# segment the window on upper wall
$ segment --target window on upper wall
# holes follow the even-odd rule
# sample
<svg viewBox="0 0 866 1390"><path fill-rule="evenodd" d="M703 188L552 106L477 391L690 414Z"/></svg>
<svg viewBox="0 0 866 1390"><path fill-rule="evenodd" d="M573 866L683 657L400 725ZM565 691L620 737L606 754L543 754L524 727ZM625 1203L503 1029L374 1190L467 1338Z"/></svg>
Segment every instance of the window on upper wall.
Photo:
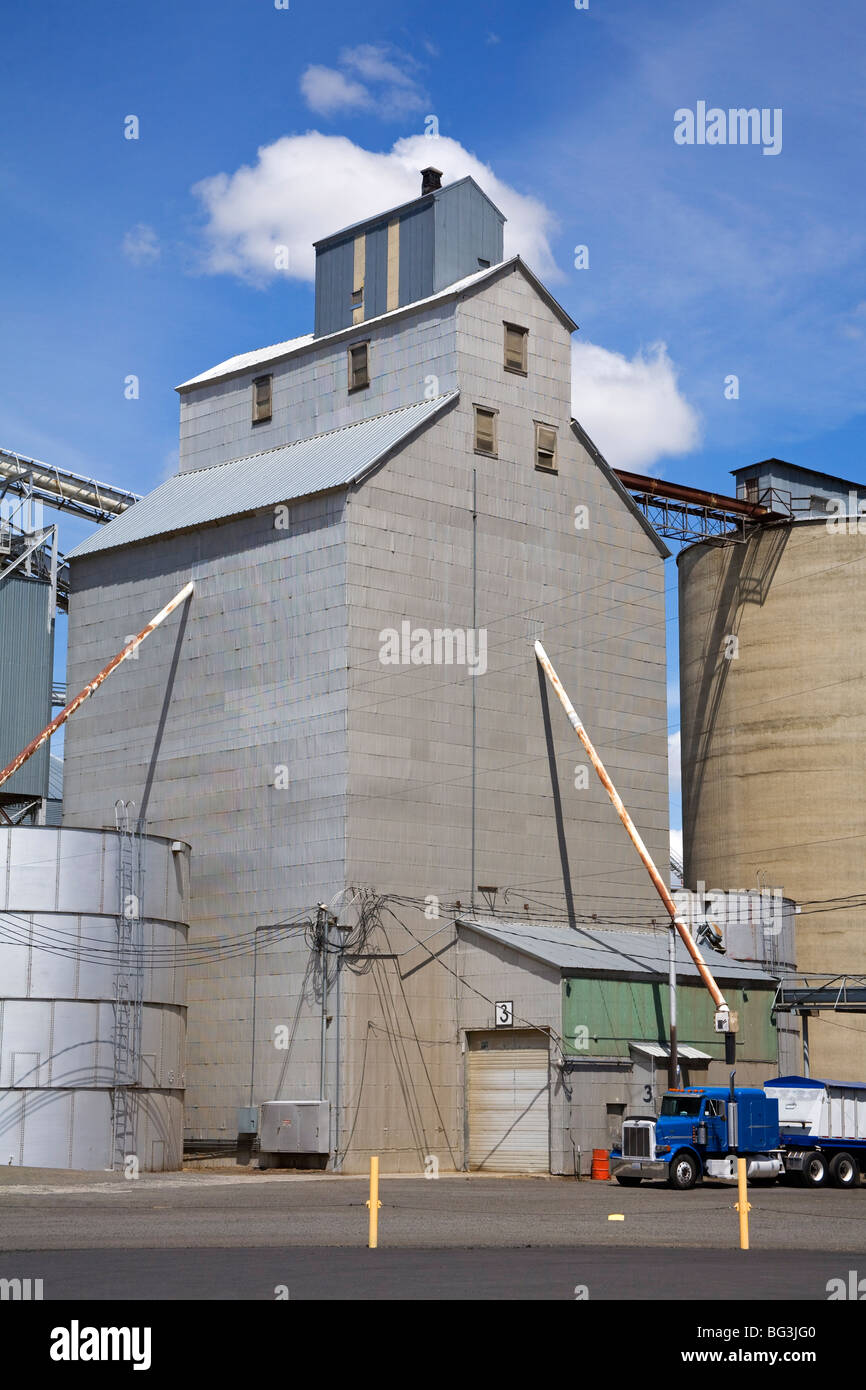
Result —
<svg viewBox="0 0 866 1390"><path fill-rule="evenodd" d="M272 416L272 387L273 379L271 374L254 379L252 386L252 422L256 423L270 420Z"/></svg>
<svg viewBox="0 0 866 1390"><path fill-rule="evenodd" d="M557 471L557 431L555 427L536 422L536 467L548 471Z"/></svg>
<svg viewBox="0 0 866 1390"><path fill-rule="evenodd" d="M369 360L369 342L351 345L348 350L348 379L350 392L368 387L370 383Z"/></svg>
<svg viewBox="0 0 866 1390"><path fill-rule="evenodd" d="M496 418L497 412L483 407L475 406L475 438L474 447L476 452L492 456L497 455Z"/></svg>
<svg viewBox="0 0 866 1390"><path fill-rule="evenodd" d="M527 375L527 358L528 330L516 325L504 323L504 365L506 370L523 375Z"/></svg>

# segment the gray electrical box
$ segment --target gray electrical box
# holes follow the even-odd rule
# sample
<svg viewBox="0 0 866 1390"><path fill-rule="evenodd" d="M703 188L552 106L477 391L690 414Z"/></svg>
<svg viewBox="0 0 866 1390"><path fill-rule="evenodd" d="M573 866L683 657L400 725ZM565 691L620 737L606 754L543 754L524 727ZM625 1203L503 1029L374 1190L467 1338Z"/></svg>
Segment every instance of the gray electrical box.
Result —
<svg viewBox="0 0 866 1390"><path fill-rule="evenodd" d="M258 1132L257 1107L253 1106L251 1107L242 1107L237 1109L237 1131L239 1135L249 1134L254 1135Z"/></svg>
<svg viewBox="0 0 866 1390"><path fill-rule="evenodd" d="M328 1154L330 1150L330 1105L328 1101L265 1102L261 1105L260 1154Z"/></svg>

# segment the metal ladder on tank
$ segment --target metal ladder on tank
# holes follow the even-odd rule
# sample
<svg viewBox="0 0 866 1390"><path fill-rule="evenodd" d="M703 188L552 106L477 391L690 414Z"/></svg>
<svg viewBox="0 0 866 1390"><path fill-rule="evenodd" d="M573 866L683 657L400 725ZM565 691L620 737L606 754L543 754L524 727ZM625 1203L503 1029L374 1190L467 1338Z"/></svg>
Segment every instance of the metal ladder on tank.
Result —
<svg viewBox="0 0 866 1390"><path fill-rule="evenodd" d="M123 1168L128 1157L135 1154L138 1098L136 1088L140 1081L143 993L142 891L143 885L143 826L130 817L135 804L118 800L115 804L115 820L119 835L118 856L119 904L114 984L113 1086L112 1101L112 1169L118 1170Z"/></svg>

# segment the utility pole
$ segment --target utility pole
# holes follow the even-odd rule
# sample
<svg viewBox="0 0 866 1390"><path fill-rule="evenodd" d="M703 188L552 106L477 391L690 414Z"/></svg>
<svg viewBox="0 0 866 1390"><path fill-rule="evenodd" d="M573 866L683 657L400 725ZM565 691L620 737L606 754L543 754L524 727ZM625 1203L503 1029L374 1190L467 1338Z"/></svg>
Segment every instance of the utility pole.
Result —
<svg viewBox="0 0 866 1390"><path fill-rule="evenodd" d="M802 1041L803 1065L803 1073L805 1077L810 1078L809 1034L809 1024L810 1010L802 1010L801 1015Z"/></svg>
<svg viewBox="0 0 866 1390"><path fill-rule="evenodd" d="M320 1099L326 1099L326 1071L327 1049L326 1045L328 986L328 925L329 917L327 905L320 903L317 909L316 932L320 955L322 982L321 1040L320 1047Z"/></svg>
<svg viewBox="0 0 866 1390"><path fill-rule="evenodd" d="M668 944L669 966L669 999L670 1033L668 1084L670 1090L676 1089L678 1085L677 1012L677 1001L676 962L675 957L677 933L673 923L670 924Z"/></svg>

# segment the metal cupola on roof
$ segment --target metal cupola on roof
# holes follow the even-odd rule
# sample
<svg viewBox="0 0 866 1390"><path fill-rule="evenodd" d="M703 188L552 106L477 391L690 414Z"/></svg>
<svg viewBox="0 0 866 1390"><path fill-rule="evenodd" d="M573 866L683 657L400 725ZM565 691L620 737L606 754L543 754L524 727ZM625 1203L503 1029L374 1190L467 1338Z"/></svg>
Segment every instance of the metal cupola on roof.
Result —
<svg viewBox="0 0 866 1390"><path fill-rule="evenodd" d="M315 337L320 337L425 298L479 270L502 261L504 216L470 175L442 188L442 172L430 166L422 170L421 196L411 201L316 241Z"/></svg>

